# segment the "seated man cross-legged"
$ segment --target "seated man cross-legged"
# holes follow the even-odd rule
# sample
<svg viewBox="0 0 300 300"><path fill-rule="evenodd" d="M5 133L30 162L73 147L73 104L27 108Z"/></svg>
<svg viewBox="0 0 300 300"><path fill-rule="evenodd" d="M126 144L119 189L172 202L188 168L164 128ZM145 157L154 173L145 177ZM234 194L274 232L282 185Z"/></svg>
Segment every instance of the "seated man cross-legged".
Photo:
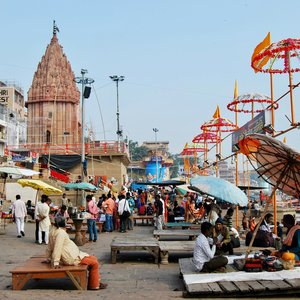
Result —
<svg viewBox="0 0 300 300"><path fill-rule="evenodd" d="M88 279L88 288L91 290L97 290L106 288L108 284L100 283L99 264L97 258L86 253L80 251L73 241L71 241L65 229L66 224L64 217L56 217L54 226L50 233L49 238L49 243L46 251L47 259L42 263L52 263L53 268L60 268L61 264L66 265L88 265L89 272Z"/></svg>
<svg viewBox="0 0 300 300"><path fill-rule="evenodd" d="M216 270L224 271L224 267L228 264L228 259L224 256L214 256L216 251L216 245L214 244L211 249L210 244L211 239L210 236L212 235L213 227L212 223L207 222L203 222L201 226L201 232L198 237L195 244L193 257L192 261L196 269L200 272L212 272Z"/></svg>
<svg viewBox="0 0 300 300"><path fill-rule="evenodd" d="M272 254L282 258L284 260L300 260L300 225L295 225L295 219L292 215L288 214L283 216L282 222L283 226L287 228L287 232L286 237L283 241L282 249Z"/></svg>

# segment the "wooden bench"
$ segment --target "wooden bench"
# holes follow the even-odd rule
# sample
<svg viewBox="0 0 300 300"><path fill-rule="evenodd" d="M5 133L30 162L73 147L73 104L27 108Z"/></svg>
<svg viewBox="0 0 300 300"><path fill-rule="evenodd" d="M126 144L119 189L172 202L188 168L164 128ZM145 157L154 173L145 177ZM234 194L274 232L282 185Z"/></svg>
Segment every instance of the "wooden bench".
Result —
<svg viewBox="0 0 300 300"><path fill-rule="evenodd" d="M96 222L96 227L97 225L99 234L101 234L102 230L103 230L103 226L104 222Z"/></svg>
<svg viewBox="0 0 300 300"><path fill-rule="evenodd" d="M145 220L147 225L148 225L150 221L150 225L154 226L154 216L144 215L134 215L133 218L134 222L134 226L135 226L137 225L137 221L140 220L142 221L142 225L144 225L144 220Z"/></svg>
<svg viewBox="0 0 300 300"><path fill-rule="evenodd" d="M88 267L87 265L69 266L62 266L58 269L54 269L50 264L41 263L44 259L45 261L45 257L33 257L25 261L23 265L17 267L11 271L12 275L12 290L22 290L26 283L31 279L59 278L68 278L71 280L78 290L87 290L87 273Z"/></svg>
<svg viewBox="0 0 300 300"><path fill-rule="evenodd" d="M195 245L195 241L161 241L159 242L160 256L161 260L161 264L168 264L169 253L170 251L177 252L181 252L191 254L193 254L194 247Z"/></svg>
<svg viewBox="0 0 300 300"><path fill-rule="evenodd" d="M163 224L163 228L166 229L200 229L201 225L202 224L196 224L189 222L167 222Z"/></svg>
<svg viewBox="0 0 300 300"><path fill-rule="evenodd" d="M179 259L179 267L186 289L183 293L183 297L212 298L224 298L224 294L226 298L237 298L252 297L254 296L258 298L263 297L268 297L282 295L282 299L290 295L300 293L300 280L299 275L296 270L289 270L286 272L292 272L296 271L294 276L290 275L287 279L283 279L283 275L276 274L280 272L274 272L271 279L270 273L268 272L247 273L242 271L234 272L232 268L225 273L217 273L215 272L210 274L198 272L195 268L190 258ZM225 268L230 269L230 265Z"/></svg>
<svg viewBox="0 0 300 300"><path fill-rule="evenodd" d="M173 239L174 240L175 240L182 237L186 237L190 240L194 240L200 233L200 230L195 229L179 230L167 229L165 230L154 230L153 232L153 236L158 240L159 240L164 237L168 237Z"/></svg>
<svg viewBox="0 0 300 300"><path fill-rule="evenodd" d="M158 264L159 256L159 247L158 242L157 240L153 238L141 239L142 238L128 237L125 238L121 237L117 237L112 241L111 246L111 260L112 264L115 264L117 260L117 253L119 253L122 251L147 251L154 257L154 261L157 265Z"/></svg>

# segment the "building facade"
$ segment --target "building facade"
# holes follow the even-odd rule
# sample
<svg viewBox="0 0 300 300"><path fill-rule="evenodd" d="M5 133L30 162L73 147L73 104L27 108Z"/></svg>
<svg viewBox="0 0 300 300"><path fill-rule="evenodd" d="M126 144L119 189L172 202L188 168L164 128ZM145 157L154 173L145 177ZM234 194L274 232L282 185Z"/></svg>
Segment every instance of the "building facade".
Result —
<svg viewBox="0 0 300 300"><path fill-rule="evenodd" d="M33 78L32 85L28 92L28 101L26 102L28 113L27 142L31 149L35 149L39 152L46 144L50 146L70 144L78 144L81 140L80 93L74 80L74 74L61 45L59 44L56 32L54 29L52 38L38 66Z"/></svg>
<svg viewBox="0 0 300 300"><path fill-rule="evenodd" d="M27 118L25 110L24 96L23 91L15 82L0 82L0 156L5 156L5 149L10 145L17 147L26 141L26 124Z"/></svg>

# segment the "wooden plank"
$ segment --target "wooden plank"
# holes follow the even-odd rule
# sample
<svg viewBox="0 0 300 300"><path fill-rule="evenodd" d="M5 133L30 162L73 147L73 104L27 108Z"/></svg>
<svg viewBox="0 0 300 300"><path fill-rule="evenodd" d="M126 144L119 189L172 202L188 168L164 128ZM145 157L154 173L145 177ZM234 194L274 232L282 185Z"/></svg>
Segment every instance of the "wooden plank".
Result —
<svg viewBox="0 0 300 300"><path fill-rule="evenodd" d="M239 292L239 289L235 286L233 282L227 281L221 281L219 282L218 283L221 288L222 288L225 293L232 293Z"/></svg>
<svg viewBox="0 0 300 300"><path fill-rule="evenodd" d="M299 290L300 286L300 279L285 279L286 282L293 288L298 288Z"/></svg>
<svg viewBox="0 0 300 300"><path fill-rule="evenodd" d="M158 242L160 250L163 251L185 252L189 252L193 251L195 244L195 242L193 241L160 241Z"/></svg>
<svg viewBox="0 0 300 300"><path fill-rule="evenodd" d="M210 287L207 283L194 283L186 285L186 288L189 293L192 294L211 294L212 292L211 288Z"/></svg>
<svg viewBox="0 0 300 300"><path fill-rule="evenodd" d="M191 258L183 258L179 259L179 266L180 272L182 275L189 274L198 274L199 272L195 269L194 265L191 260Z"/></svg>
<svg viewBox="0 0 300 300"><path fill-rule="evenodd" d="M270 280L259 280L259 281L266 289L271 291L278 290L279 290L279 287Z"/></svg>
<svg viewBox="0 0 300 300"><path fill-rule="evenodd" d="M252 288L250 284L246 282L242 281L235 281L234 283L241 292L243 292L243 293L252 291Z"/></svg>
<svg viewBox="0 0 300 300"><path fill-rule="evenodd" d="M262 284L257 281L249 281L248 284L250 285L253 290L254 291L258 292L263 291L267 290L266 289Z"/></svg>
<svg viewBox="0 0 300 300"><path fill-rule="evenodd" d="M220 287L218 283L212 282L211 283L207 283L213 293L216 294L223 293L223 291L221 287Z"/></svg>
<svg viewBox="0 0 300 300"><path fill-rule="evenodd" d="M278 286L279 289L281 290L285 290L293 288L290 286L292 285L290 285L286 282L282 280L274 280L273 283Z"/></svg>

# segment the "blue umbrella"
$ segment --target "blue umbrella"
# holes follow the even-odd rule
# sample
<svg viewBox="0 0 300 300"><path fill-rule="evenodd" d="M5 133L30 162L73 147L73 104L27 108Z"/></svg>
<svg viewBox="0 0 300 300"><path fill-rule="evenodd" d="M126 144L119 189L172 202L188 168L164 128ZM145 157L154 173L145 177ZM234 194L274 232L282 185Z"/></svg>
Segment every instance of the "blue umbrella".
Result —
<svg viewBox="0 0 300 300"><path fill-rule="evenodd" d="M215 198L218 200L222 201L243 207L248 205L248 199L243 191L233 184L227 181L220 178L209 176L200 176L195 178L191 179L191 185L189 188L203 194L206 194Z"/></svg>
<svg viewBox="0 0 300 300"><path fill-rule="evenodd" d="M63 185L64 188L70 190L81 190L90 191L94 191L98 190L98 188L92 184L85 182L81 182L77 183L70 183Z"/></svg>

